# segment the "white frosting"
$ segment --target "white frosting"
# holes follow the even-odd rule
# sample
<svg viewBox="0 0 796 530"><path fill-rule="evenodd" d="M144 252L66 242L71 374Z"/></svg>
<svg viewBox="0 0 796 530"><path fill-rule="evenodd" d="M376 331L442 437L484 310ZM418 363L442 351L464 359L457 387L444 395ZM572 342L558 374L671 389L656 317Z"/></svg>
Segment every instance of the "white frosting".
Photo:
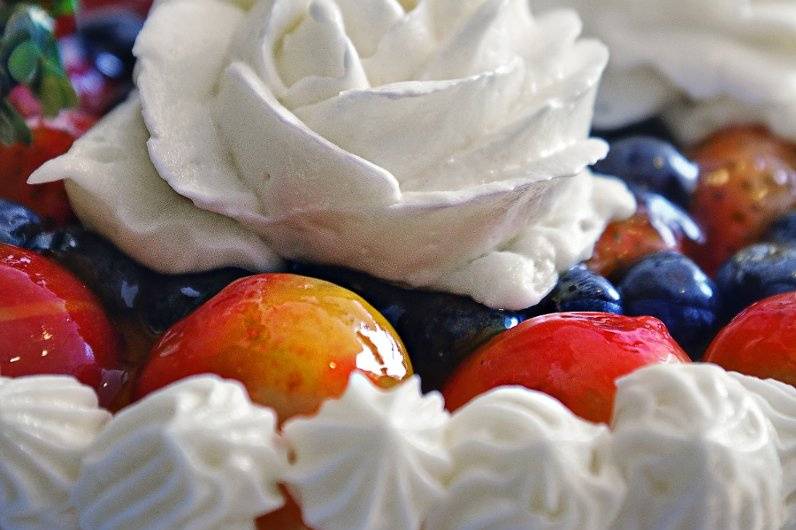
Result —
<svg viewBox="0 0 796 530"><path fill-rule="evenodd" d="M449 418L439 394L421 395L419 378L414 378L388 391L377 388L363 375L353 374L345 393L340 399L327 401L315 417L291 420L284 426L284 437L291 447L295 459L284 480L301 506L304 519L308 525L317 530L417 530L430 507L442 497L451 462L444 444L445 431Z"/></svg>
<svg viewBox="0 0 796 530"><path fill-rule="evenodd" d="M627 482L627 498L615 526L616 530L656 530L662 528L674 530L777 530L782 526L783 472L777 450L774 429L754 396L737 381L716 365L687 365L654 366L641 369L619 381L613 423L616 460Z"/></svg>
<svg viewBox="0 0 796 530"><path fill-rule="evenodd" d="M616 516L624 496L624 484L611 457L609 432L606 426L598 426L577 418L559 402L548 396L521 388L507 387L492 391L470 402L453 416L449 432L449 443L455 464L455 471L445 498L433 511L426 524L429 530L512 530L518 529L577 530L607 529Z"/></svg>
<svg viewBox="0 0 796 530"><path fill-rule="evenodd" d="M99 408L97 398L92 389L66 377L35 377L12 379L0 377L0 528L11 530L64 530L77 528L77 522L69 501L69 492L79 473L81 458L98 433L110 418L110 414Z"/></svg>
<svg viewBox="0 0 796 530"><path fill-rule="evenodd" d="M175 248L166 230L189 226L193 220L220 222L202 210L236 220L263 241L258 243L231 220L235 238L212 237L214 263L278 266L269 249L282 256L354 267L387 279L469 295L492 306L519 309L535 304L554 286L559 271L588 256L602 228L613 218L629 216L635 204L623 186L575 176L606 153L605 143L587 138L596 87L608 55L598 42L577 39L581 23L572 11L557 11L534 19L525 0L424 0L400 3L396 0L258 0L251 5L220 0L163 0L157 4L136 44L137 79L148 142L132 106L101 124L119 155L111 157L80 139L73 151L34 174L32 183L70 177L80 185L68 187L80 216L102 231L99 219L111 219L105 233L135 257L166 273L186 270L193 255L198 263L207 264L206 252L190 238L175 260L152 253L154 247ZM176 220L164 224L162 213L147 224L141 200L182 204ZM553 210L563 196L576 200L566 208ZM111 182L130 180L136 185L112 186ZM191 201L181 203L167 188Z"/></svg>
<svg viewBox="0 0 796 530"><path fill-rule="evenodd" d="M277 487L277 478L287 465L287 454L275 434L276 418L272 411L252 404L242 385L210 376L201 376L184 380L148 397L124 410L111 421L87 454L72 497L79 514L81 527L96 530L165 530L178 528L182 530L254 529L254 518L282 506L284 500Z"/></svg>
<svg viewBox="0 0 796 530"><path fill-rule="evenodd" d="M580 11L587 27L587 33L597 36L610 46L611 60L597 104L595 124L602 127L619 126L657 113L676 103L670 118L676 129L685 139L693 140L729 123L763 122L781 135L796 140L796 4L787 0L551 0L531 0L532 5L545 8L564 4L575 7Z"/></svg>
<svg viewBox="0 0 796 530"><path fill-rule="evenodd" d="M783 469L783 497L785 509L785 521L784 530L796 530L796 388L774 380L764 380L735 373L729 374L738 381L748 390L752 392L765 414L776 430L776 443Z"/></svg>

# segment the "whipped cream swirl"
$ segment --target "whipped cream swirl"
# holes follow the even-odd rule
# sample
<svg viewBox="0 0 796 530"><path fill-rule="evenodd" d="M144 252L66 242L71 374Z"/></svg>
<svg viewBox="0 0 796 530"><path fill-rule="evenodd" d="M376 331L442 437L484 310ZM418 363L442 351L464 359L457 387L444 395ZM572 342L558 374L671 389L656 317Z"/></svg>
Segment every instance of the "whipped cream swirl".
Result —
<svg viewBox="0 0 796 530"><path fill-rule="evenodd" d="M531 0L533 7L548 8L566 5L577 8L584 20L587 33L598 37L609 45L612 57L597 101L595 123L598 127L611 128L634 122L663 111L683 140L694 141L718 128L733 123L763 123L782 136L796 140L796 4L790 1L772 0Z"/></svg>
<svg viewBox="0 0 796 530"><path fill-rule="evenodd" d="M77 520L69 500L69 493L78 476L83 456L111 415L99 408L97 397L92 389L66 377L35 377L12 379L0 377L0 528L24 530L71 530L77 528Z"/></svg>
<svg viewBox="0 0 796 530"><path fill-rule="evenodd" d="M81 528L100 530L179 529L184 530L255 529L254 519L283 505L284 501L276 481L287 465L286 450L277 438L275 414L270 410L252 404L242 385L212 376L199 376L181 381L125 409L110 422L86 455L72 496L79 515Z"/></svg>
<svg viewBox="0 0 796 530"><path fill-rule="evenodd" d="M295 460L286 474L285 481L301 506L304 519L308 525L317 530L419 530L422 521L431 506L443 496L451 462L444 440L449 417L444 410L442 398L438 393L421 395L419 378L415 377L388 391L377 388L362 374L353 374L345 394L337 400L328 400L315 417L290 420L283 429L285 440L290 444Z"/></svg>
<svg viewBox="0 0 796 530"><path fill-rule="evenodd" d="M213 0L164 0L156 4L135 46L143 130L134 103L99 126L104 130L37 172L31 182L71 178L69 190L79 216L142 262L164 272L181 272L225 264L266 269L280 266L276 256L343 265L406 284L465 294L491 306L517 309L536 304L555 284L557 273L588 255L606 222L633 213L633 199L620 184L575 177L607 152L604 142L588 138L596 87L608 57L604 45L579 38L580 21L572 11L555 11L535 19L526 0L260 0L253 2ZM225 234L205 233L212 254L202 250L194 223L227 227ZM175 247L169 236L177 230L179 249L174 259L151 253L155 246ZM556 199L568 194L577 200L561 208ZM97 142L115 147L110 156Z"/></svg>
<svg viewBox="0 0 796 530"><path fill-rule="evenodd" d="M718 366L694 364L646 367L618 381L613 424L613 443L617 462L627 483L627 497L614 529L619 530L652 530L664 527L673 530L779 530L782 524L783 492L783 471L776 447L776 432L754 395Z"/></svg>
<svg viewBox="0 0 796 530"><path fill-rule="evenodd" d="M589 423L576 417L558 401L546 395L521 388L504 387L477 398L455 413L449 429L448 440L455 463L455 471L445 498L433 509L425 528L436 530L506 530L543 528L550 530L594 530L607 529L618 513L625 493L624 483L617 470L610 451L610 433L607 427Z"/></svg>

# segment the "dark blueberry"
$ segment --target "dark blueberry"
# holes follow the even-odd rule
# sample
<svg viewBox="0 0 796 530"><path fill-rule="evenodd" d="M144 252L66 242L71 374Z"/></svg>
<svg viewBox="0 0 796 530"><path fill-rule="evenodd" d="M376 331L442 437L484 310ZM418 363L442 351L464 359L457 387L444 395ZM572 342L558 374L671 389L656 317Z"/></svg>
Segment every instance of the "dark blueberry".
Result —
<svg viewBox="0 0 796 530"><path fill-rule="evenodd" d="M635 189L635 195L639 206L647 212L650 222L668 245L678 241L689 241L694 245L703 245L706 241L705 236L700 227L687 212L663 196L653 192Z"/></svg>
<svg viewBox="0 0 796 530"><path fill-rule="evenodd" d="M108 78L116 80L131 80L135 61L132 51L137 35L142 29L144 20L139 15L127 10L113 10L86 17L81 20L79 31L80 38L86 52L95 68Z"/></svg>
<svg viewBox="0 0 796 530"><path fill-rule="evenodd" d="M84 282L101 300L108 311L114 314L120 315L132 312L137 306L143 285L146 281L149 271L129 258L110 242L99 235L79 227L72 227L51 232L41 233L31 242L30 247L51 257L69 269Z"/></svg>
<svg viewBox="0 0 796 530"><path fill-rule="evenodd" d="M725 309L724 320L727 321L751 304L764 298L785 292L796 291L796 246L772 243L759 243L743 249L722 265L716 276L716 282L724 302Z"/></svg>
<svg viewBox="0 0 796 530"><path fill-rule="evenodd" d="M712 280L689 258L674 252L661 252L647 257L632 267L619 285L619 289L623 299L626 314L633 316L653 316L664 322L672 335L685 350L695 358L700 356L718 328L720 307L718 291Z"/></svg>
<svg viewBox="0 0 796 530"><path fill-rule="evenodd" d="M252 273L243 269L231 268L225 268L202 273L171 275L152 274L147 283L140 304L140 309L143 320L153 332L158 333L165 331L177 322L188 315L231 283Z"/></svg>
<svg viewBox="0 0 796 530"><path fill-rule="evenodd" d="M610 150L606 158L594 165L594 170L600 173L617 176L632 186L662 194L678 204L687 205L691 194L695 188L699 172L698 167L668 142L648 136L632 136L611 143Z"/></svg>
<svg viewBox="0 0 796 530"><path fill-rule="evenodd" d="M42 220L36 213L21 205L6 200L0 199L0 243L10 244L16 246L25 247L42 230Z"/></svg>
<svg viewBox="0 0 796 530"><path fill-rule="evenodd" d="M792 244L796 244L796 211L791 211L775 221L762 240L777 243Z"/></svg>
<svg viewBox="0 0 796 530"><path fill-rule="evenodd" d="M454 295L402 288L364 274L344 269L295 263L291 265L291 272L330 281L359 294L385 316L394 327L406 346L411 358L415 372L421 376L425 391L440 389L459 364L479 346L499 333L515 326L525 318L520 313L491 309L468 298Z"/></svg>
<svg viewBox="0 0 796 530"><path fill-rule="evenodd" d="M540 305L544 312L556 312L589 311L622 314L623 308L620 294L611 282L602 276L589 270L583 266L579 265L562 274L553 290Z"/></svg>

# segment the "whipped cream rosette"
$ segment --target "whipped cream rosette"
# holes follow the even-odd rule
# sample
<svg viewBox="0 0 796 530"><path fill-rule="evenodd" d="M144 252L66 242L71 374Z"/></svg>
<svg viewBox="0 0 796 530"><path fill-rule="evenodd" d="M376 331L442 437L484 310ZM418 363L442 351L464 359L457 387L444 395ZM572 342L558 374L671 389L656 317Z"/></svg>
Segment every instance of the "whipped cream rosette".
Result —
<svg viewBox="0 0 796 530"><path fill-rule="evenodd" d="M664 527L673 530L779 530L783 522L783 467L778 456L776 432L756 397L734 378L716 365L694 365L647 366L618 381L613 424L613 445L617 462L627 483L627 496L614 530L652 530Z"/></svg>
<svg viewBox="0 0 796 530"><path fill-rule="evenodd" d="M70 153L45 165L31 179L35 183L65 178L78 215L137 259L163 272L181 272L231 264L268 270L279 266L278 256L347 266L410 285L466 294L492 306L518 309L536 304L555 284L557 272L588 256L607 221L632 214L634 202L624 187L613 181L591 179L584 169L606 153L606 144L588 137L595 91L608 56L604 45L579 38L580 20L569 10L532 17L527 0L263 0L239 3L220 0L164 0L156 4L135 46L140 108L133 102L98 125L101 131L78 141ZM224 233L206 232L207 250L197 243L199 232L217 226ZM152 251L158 246L176 249L172 258Z"/></svg>
<svg viewBox="0 0 796 530"><path fill-rule="evenodd" d="M501 530L532 529L590 530L607 529L616 517L625 493L624 483L612 459L610 448L610 433L607 427L589 423L576 417L558 401L546 395L516 387L504 387L480 396L455 413L448 431L448 442L456 465L446 496L432 511L426 525L427 530Z"/></svg>
<svg viewBox="0 0 796 530"><path fill-rule="evenodd" d="M179 529L184 530L255 529L254 518L283 506L284 500L276 483L287 464L287 451L276 437L276 416L272 411L252 404L242 385L212 376L198 376L181 381L125 409L112 420L87 453L72 496L82 528L97 530Z"/></svg>
<svg viewBox="0 0 796 530"><path fill-rule="evenodd" d="M444 495L446 482L451 466L450 457L444 442L449 416L444 410L442 397L437 392L422 396L419 378L415 377L390 390L377 389L363 374L353 374L342 398L327 401L315 417L290 420L282 430L294 456L294 461L285 476L285 481L301 506L304 520L316 530L417 530L431 506Z"/></svg>
<svg viewBox="0 0 796 530"><path fill-rule="evenodd" d="M595 126L608 128L618 127L666 111L669 120L684 141L694 141L723 126L736 123L763 123L780 135L796 140L796 3L778 0L530 0L534 7L543 9L568 5L579 11L586 25L587 33L603 40L611 49L611 61L605 75L596 106Z"/></svg>
<svg viewBox="0 0 796 530"><path fill-rule="evenodd" d="M77 520L69 500L69 493L78 476L82 457L111 416L99 407L97 397L92 389L66 377L42 377L11 379L0 377L0 528L19 530L71 530L77 528Z"/></svg>

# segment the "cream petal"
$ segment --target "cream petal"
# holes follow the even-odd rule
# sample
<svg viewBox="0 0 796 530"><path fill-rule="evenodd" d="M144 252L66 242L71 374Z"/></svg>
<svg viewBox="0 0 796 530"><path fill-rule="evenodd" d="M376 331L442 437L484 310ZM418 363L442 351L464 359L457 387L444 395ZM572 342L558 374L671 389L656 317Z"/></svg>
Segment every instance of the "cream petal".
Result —
<svg viewBox="0 0 796 530"><path fill-rule="evenodd" d="M282 262L258 237L231 219L199 209L188 200L176 194L158 175L148 158L145 144L148 133L142 121L139 101L135 97L110 114L78 141L67 154L46 163L32 175L31 182L39 183L65 179L74 210L86 225L112 240L124 251L140 262L161 272L180 273L235 265L253 270L276 270Z"/></svg>
<svg viewBox="0 0 796 530"><path fill-rule="evenodd" d="M148 146L151 159L160 174L176 192L188 198L202 208L222 214L229 214L242 208L251 211L259 210L256 195L241 181L213 122L209 108L213 92L222 69L231 37L246 13L233 5L215 0L170 0L158 5L137 40L134 51L138 61L136 82L140 91L144 119L151 135Z"/></svg>
<svg viewBox="0 0 796 530"><path fill-rule="evenodd" d="M355 211L389 204L397 201L400 195L397 182L387 171L341 149L310 130L280 104L249 67L241 63L235 63L227 70L222 81L218 102L219 114L217 118L241 174L259 194L265 212L271 217L322 209ZM245 211L242 207L235 215Z"/></svg>
<svg viewBox="0 0 796 530"><path fill-rule="evenodd" d="M362 57L368 57L374 54L381 39L390 28L401 20L405 15L404 7L396 0L334 0L344 17L346 33L349 37Z"/></svg>

